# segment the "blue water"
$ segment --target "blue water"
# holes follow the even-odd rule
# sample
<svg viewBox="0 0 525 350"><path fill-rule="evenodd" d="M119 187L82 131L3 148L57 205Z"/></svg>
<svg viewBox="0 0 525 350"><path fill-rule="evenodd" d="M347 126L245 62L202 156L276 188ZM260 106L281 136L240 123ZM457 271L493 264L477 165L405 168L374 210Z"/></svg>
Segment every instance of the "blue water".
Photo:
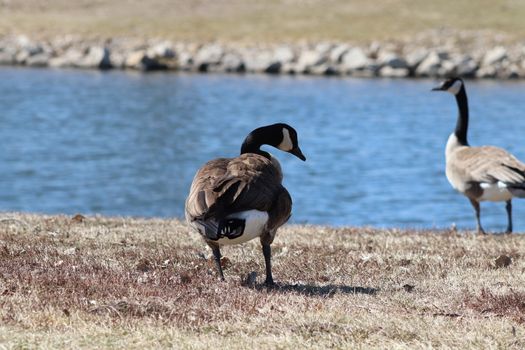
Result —
<svg viewBox="0 0 525 350"><path fill-rule="evenodd" d="M269 150L280 159L285 173L285 183L295 201L292 222L341 225L369 225L387 227L446 228L454 223L461 228L474 228L474 213L467 199L452 190L444 175L444 145L455 124L456 104L450 94L429 92L436 82L431 80L374 80L343 78L211 75L147 74L116 72L0 68L0 210L48 213L121 215L148 217L182 217L184 200L196 169L211 158L237 155L244 137L252 128L275 122L286 122L296 127L307 163L277 150ZM470 141L472 145L491 144L504 147L525 161L525 82L467 82L471 110ZM486 229L500 231L507 227L504 203L482 203L482 220ZM525 231L525 201L514 200L514 230Z"/></svg>

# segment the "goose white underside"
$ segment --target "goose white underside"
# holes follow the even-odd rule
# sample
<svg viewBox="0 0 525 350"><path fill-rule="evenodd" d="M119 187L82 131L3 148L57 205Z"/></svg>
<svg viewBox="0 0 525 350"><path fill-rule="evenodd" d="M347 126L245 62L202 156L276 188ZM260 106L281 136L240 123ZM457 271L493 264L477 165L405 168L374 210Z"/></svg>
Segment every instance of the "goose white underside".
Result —
<svg viewBox="0 0 525 350"><path fill-rule="evenodd" d="M227 217L229 219L236 218L245 220L245 228L243 234L239 237L233 239L225 238L220 238L217 242L222 245L227 245L238 244L246 242L260 236L263 232L268 221L269 216L267 212L260 211L256 210L250 210L232 214Z"/></svg>
<svg viewBox="0 0 525 350"><path fill-rule="evenodd" d="M481 183L480 186L483 190L483 195L477 200L482 201L507 201L511 199L514 195L508 189L506 184L500 181L494 183Z"/></svg>

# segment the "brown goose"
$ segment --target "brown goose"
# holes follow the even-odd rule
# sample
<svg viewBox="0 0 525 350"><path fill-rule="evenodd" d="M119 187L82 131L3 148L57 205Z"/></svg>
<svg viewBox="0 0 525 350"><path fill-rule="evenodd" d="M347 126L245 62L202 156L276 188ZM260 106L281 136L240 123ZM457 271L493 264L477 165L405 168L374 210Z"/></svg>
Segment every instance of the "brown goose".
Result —
<svg viewBox="0 0 525 350"><path fill-rule="evenodd" d="M280 123L254 129L245 139L241 148L241 155L235 158L219 158L210 161L197 171L186 200L185 211L186 219L190 226L200 233L213 252L220 278L224 280L220 259L221 259L220 246L242 243L260 236L266 267L266 285L273 285L271 267L271 244L278 228L288 220L291 214L292 201L288 192L282 185L282 174L280 165L276 158L259 148L263 145L267 144L294 155L302 160L306 160L299 147L296 131L288 125Z"/></svg>
<svg viewBox="0 0 525 350"><path fill-rule="evenodd" d="M466 92L463 80L459 78L450 78L441 83L442 84L432 90L437 91L446 91L455 95L459 111L455 130L448 139L446 147L446 176L453 188L468 197L476 212L477 228L478 233L485 234L480 222L480 201L505 201L508 218L507 234L512 232L512 205L511 201L513 197L525 198L525 164L503 149L492 146L472 147L467 143L468 120L468 104Z"/></svg>

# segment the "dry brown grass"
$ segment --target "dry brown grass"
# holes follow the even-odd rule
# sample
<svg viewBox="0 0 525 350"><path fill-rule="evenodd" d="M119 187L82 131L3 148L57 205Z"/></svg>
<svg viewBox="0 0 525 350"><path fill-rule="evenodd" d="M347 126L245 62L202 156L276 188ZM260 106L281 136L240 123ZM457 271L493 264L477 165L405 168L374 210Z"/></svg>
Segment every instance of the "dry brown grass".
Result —
<svg viewBox="0 0 525 350"><path fill-rule="evenodd" d="M32 0L0 0L0 32L19 32L41 36L64 34L77 34L91 36L109 36L164 37L169 39L202 41L215 39L232 41L259 42L336 39L359 42L373 40L398 39L403 36L413 36L425 30L445 27L460 30L484 30L508 34L519 41L525 34L525 2L512 0L435 0L431 1L411 0L267 0L263 1L249 0L87 0L52 0L48 1Z"/></svg>
<svg viewBox="0 0 525 350"><path fill-rule="evenodd" d="M258 242L223 248L226 282L219 281L208 251L201 239L178 220L89 217L44 216L4 214L0 225L0 348L143 348L160 347L193 348L227 347L237 349L249 347L284 348L425 348L434 347L457 348L523 348L525 343L525 241L522 235L497 235L478 237L468 233L320 227L291 225L282 229L273 245L274 275L278 285L273 290L262 287L264 265ZM501 254L513 259L509 267L497 268L495 261ZM245 284L248 274L259 273L255 284Z"/></svg>

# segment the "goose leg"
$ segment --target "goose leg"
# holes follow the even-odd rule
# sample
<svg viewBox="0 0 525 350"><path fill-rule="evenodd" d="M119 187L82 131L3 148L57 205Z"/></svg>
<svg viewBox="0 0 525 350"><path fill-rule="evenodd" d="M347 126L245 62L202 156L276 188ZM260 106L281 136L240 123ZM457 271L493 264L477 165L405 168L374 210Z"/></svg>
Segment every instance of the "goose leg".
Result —
<svg viewBox="0 0 525 350"><path fill-rule="evenodd" d="M220 278L223 282L225 280L221 264L221 254L220 250L218 246L213 246L212 249L215 260L216 265L220 276Z"/></svg>
<svg viewBox="0 0 525 350"><path fill-rule="evenodd" d="M477 226L477 233L480 234L486 234L481 225L480 218L480 205L478 201L469 198L470 201L475 210L476 214Z"/></svg>
<svg viewBox="0 0 525 350"><path fill-rule="evenodd" d="M507 200L509 201L506 201L506 208L508 219L508 224L507 229L505 233L509 234L512 233L513 228L512 219L512 205L511 200Z"/></svg>
<svg viewBox="0 0 525 350"><path fill-rule="evenodd" d="M270 244L266 243L262 243L262 249L265 260L266 270L266 277L265 284L268 286L273 286L274 284L271 268L271 248Z"/></svg>

